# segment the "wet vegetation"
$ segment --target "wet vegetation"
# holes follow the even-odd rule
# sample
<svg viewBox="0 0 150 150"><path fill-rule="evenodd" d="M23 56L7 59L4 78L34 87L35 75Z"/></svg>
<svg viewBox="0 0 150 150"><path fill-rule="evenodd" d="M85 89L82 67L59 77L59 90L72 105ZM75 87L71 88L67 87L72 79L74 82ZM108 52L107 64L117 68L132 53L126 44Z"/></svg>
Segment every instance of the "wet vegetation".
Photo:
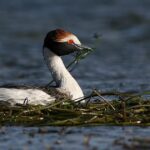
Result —
<svg viewBox="0 0 150 150"><path fill-rule="evenodd" d="M59 126L64 126L87 125L133 125L150 126L150 100L149 98L150 92L145 92L140 94L134 93L107 92L99 92L98 90L94 90L91 94L84 99L74 102L67 99L59 100L51 104L44 106L40 105L34 106L26 104L28 103L22 104L17 104L14 106L9 105L9 103L5 102L0 102L0 125L11 125L40 126L46 125ZM86 99L86 103L81 102Z"/></svg>

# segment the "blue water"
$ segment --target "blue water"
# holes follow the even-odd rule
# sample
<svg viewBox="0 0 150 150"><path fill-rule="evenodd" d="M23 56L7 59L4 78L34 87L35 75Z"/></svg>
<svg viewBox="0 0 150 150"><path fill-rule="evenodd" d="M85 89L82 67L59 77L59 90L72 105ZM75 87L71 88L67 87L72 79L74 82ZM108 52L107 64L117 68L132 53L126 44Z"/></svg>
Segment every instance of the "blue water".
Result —
<svg viewBox="0 0 150 150"><path fill-rule="evenodd" d="M95 52L80 62L77 68L72 73L78 81L85 92L90 91L95 88L105 91L112 90L127 91L134 90L141 91L150 90L150 7L150 0L144 0L94 0L90 1L84 0L68 1L70 0L57 0L53 1L47 0L15 0L11 1L1 0L0 3L0 84L12 83L16 84L45 85L52 79L42 57L42 50L43 38L47 32L56 28L63 28L72 32L78 36L82 43L95 48ZM43 144L55 146L53 149L70 149L79 145L78 149L86 149L82 143L84 134L94 133L98 132L99 136L91 136L92 147L96 146L97 148L100 141L101 145L101 149L113 149L112 144L115 139L126 135L126 131L119 127L75 128L70 129L74 132L70 135L67 135L67 139L55 133L50 133L42 135L38 135L32 138L22 132L33 128L25 128L9 127L5 129L7 134L0 136L0 149L9 149L10 146L13 149L17 149L16 144L20 150L22 145L31 149L39 149L43 148ZM135 136L144 134L149 136L149 128L137 128L131 127L127 128L132 131ZM58 140L62 140L62 144L53 144ZM67 65L71 58L66 58L65 61ZM49 129L57 130L58 129L53 127ZM30 140L34 142L30 145ZM45 142L42 144L38 141ZM139 134L136 134L138 129ZM71 143L67 141L70 139Z"/></svg>
<svg viewBox="0 0 150 150"><path fill-rule="evenodd" d="M149 127L145 128L137 127L113 127L102 126L98 127L69 127L65 128L61 127L43 127L39 128L35 127L28 128L22 127L17 127L11 128L5 127L1 128L0 133L0 149L10 150L20 150L24 149L37 150L43 149L62 150L62 149L67 150L72 150L70 149L79 150L112 150L129 149L147 150L150 148L149 139L150 129ZM143 139L143 142L139 141Z"/></svg>

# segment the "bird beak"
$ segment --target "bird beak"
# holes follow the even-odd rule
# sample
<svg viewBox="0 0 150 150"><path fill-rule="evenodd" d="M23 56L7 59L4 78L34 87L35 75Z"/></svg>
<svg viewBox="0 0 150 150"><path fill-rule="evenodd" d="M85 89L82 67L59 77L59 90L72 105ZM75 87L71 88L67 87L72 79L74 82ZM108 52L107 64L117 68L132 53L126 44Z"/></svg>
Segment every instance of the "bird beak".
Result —
<svg viewBox="0 0 150 150"><path fill-rule="evenodd" d="M91 50L93 49L89 47L81 44L82 45L76 44L74 43L73 45L79 50Z"/></svg>

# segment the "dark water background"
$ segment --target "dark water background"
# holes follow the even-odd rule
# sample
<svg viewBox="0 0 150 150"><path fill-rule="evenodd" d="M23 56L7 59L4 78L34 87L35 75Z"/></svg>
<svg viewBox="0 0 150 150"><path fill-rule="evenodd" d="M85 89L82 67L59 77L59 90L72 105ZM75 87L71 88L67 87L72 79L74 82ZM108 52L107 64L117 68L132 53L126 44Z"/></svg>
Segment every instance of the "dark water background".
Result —
<svg viewBox="0 0 150 150"><path fill-rule="evenodd" d="M105 91L106 90L114 90L125 91L134 90L141 91L150 90L150 0L77 0L73 1L69 0L14 0L10 1L6 0L1 0L0 3L0 84L12 83L19 84L42 85L47 84L51 79L50 75L42 57L42 50L43 38L47 32L56 28L63 28L76 34L83 43L96 48L95 52L87 58L83 60L73 74L78 81L85 92L95 88ZM69 135L74 139L71 145L64 137L65 149L73 147L77 149L83 149L81 140L83 135L90 132L92 133L99 132L97 135L98 140L93 141L97 147L100 139L101 143L101 149L114 149L110 147L115 139L124 136L124 130L120 127L102 127L92 128L71 128L73 134ZM20 145L26 141L26 137L24 137L23 133L24 128L10 128L5 128L7 133L6 136L0 138L0 149L7 149L9 144L12 149L16 149L14 143ZM132 132L134 136L149 135L149 128L142 128L128 127ZM42 136L42 140L48 145L51 143L50 140L57 139L60 137L52 133ZM39 134L31 145L33 150L35 145L37 150L42 148L37 146L40 141ZM95 40L95 36L100 38L100 40ZM115 135L110 137L111 133L110 130ZM61 146L53 149L62 149ZM28 128L24 130L32 130L32 128ZM65 62L68 63L68 57ZM57 131L57 129L53 128L52 129Z"/></svg>

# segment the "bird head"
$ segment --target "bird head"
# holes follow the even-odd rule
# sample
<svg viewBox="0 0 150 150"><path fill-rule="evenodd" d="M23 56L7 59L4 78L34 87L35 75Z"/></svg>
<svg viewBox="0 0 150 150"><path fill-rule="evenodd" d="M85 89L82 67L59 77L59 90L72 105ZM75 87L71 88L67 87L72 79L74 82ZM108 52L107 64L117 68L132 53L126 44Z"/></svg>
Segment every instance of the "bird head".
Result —
<svg viewBox="0 0 150 150"><path fill-rule="evenodd" d="M62 29L55 29L57 30L49 31L44 40L44 43L43 48L47 48L54 53L59 56L67 55L69 54L77 51L78 52L83 50L84 49L89 48L87 47L82 45L78 38L73 33L66 31L65 31Z"/></svg>

